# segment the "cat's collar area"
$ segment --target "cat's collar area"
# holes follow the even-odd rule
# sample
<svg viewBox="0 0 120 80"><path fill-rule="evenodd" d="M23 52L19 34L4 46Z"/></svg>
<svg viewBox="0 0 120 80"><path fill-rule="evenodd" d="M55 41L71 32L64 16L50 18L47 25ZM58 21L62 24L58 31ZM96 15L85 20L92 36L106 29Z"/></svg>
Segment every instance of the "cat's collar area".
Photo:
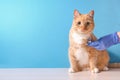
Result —
<svg viewBox="0 0 120 80"><path fill-rule="evenodd" d="M83 39L87 40L90 39L90 34L85 34L81 33L73 32L72 37L76 39L80 39L79 40Z"/></svg>

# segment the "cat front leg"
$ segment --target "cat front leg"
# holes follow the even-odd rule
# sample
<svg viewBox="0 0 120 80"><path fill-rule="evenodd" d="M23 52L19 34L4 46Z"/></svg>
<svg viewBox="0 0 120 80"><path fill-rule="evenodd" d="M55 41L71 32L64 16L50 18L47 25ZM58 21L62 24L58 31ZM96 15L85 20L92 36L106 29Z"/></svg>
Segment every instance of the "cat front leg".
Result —
<svg viewBox="0 0 120 80"><path fill-rule="evenodd" d="M93 59L90 59L89 63L91 72L94 73L98 73L99 72L99 68L97 68L96 62L97 62L96 58L91 58Z"/></svg>
<svg viewBox="0 0 120 80"><path fill-rule="evenodd" d="M94 68L90 71L93 73L98 73L99 71L99 69L98 68Z"/></svg>
<svg viewBox="0 0 120 80"><path fill-rule="evenodd" d="M69 52L69 59L71 68L70 66L69 71L71 73L73 73L81 71L81 69L79 65L79 62L77 61L75 55L74 57L74 53L73 49L70 49Z"/></svg>
<svg viewBox="0 0 120 80"><path fill-rule="evenodd" d="M78 72L82 70L80 68L78 62L75 58L76 57L71 56L70 59L70 66L72 67L69 68L69 72L72 73Z"/></svg>
<svg viewBox="0 0 120 80"><path fill-rule="evenodd" d="M71 63L71 66L68 71L71 73L73 73L81 71L81 69L79 67L78 63L74 62L75 63Z"/></svg>

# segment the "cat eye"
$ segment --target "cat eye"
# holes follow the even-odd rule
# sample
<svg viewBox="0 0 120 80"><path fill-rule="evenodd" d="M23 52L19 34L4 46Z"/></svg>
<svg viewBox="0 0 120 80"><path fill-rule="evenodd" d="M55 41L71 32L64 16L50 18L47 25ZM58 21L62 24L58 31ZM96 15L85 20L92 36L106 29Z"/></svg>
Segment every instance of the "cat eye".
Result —
<svg viewBox="0 0 120 80"><path fill-rule="evenodd" d="M89 25L90 23L91 22L87 22L86 25Z"/></svg>
<svg viewBox="0 0 120 80"><path fill-rule="evenodd" d="M76 24L80 25L82 23L80 21Z"/></svg>

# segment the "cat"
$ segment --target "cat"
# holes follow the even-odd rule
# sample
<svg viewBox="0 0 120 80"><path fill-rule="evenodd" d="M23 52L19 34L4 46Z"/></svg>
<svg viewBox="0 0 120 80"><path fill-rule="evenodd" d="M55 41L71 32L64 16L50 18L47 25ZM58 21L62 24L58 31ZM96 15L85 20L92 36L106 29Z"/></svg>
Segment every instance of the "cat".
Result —
<svg viewBox="0 0 120 80"><path fill-rule="evenodd" d="M78 72L84 70L89 70L94 73L97 73L101 71L108 70L108 66L109 60L110 59L107 51L105 50L101 51L97 50L94 48L87 45L88 41L93 41L97 40L96 36L93 34L94 26L94 11L92 10L87 14L83 14L79 13L79 11L78 10L74 10L74 16L72 26L69 33L69 50L68 48L69 55L69 59L70 65L69 72L74 73L74 72Z"/></svg>

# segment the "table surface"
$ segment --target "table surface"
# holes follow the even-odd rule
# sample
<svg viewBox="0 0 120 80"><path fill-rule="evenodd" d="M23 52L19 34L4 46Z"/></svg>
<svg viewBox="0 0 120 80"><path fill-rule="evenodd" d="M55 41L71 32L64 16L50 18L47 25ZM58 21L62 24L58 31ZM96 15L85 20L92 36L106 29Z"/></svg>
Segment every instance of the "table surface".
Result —
<svg viewBox="0 0 120 80"><path fill-rule="evenodd" d="M0 69L0 80L120 80L120 69L110 69L109 71L105 71L95 74L94 74L89 71L84 71L76 73L68 73L68 68L14 68L10 69L6 68L8 69L4 68L6 69Z"/></svg>

